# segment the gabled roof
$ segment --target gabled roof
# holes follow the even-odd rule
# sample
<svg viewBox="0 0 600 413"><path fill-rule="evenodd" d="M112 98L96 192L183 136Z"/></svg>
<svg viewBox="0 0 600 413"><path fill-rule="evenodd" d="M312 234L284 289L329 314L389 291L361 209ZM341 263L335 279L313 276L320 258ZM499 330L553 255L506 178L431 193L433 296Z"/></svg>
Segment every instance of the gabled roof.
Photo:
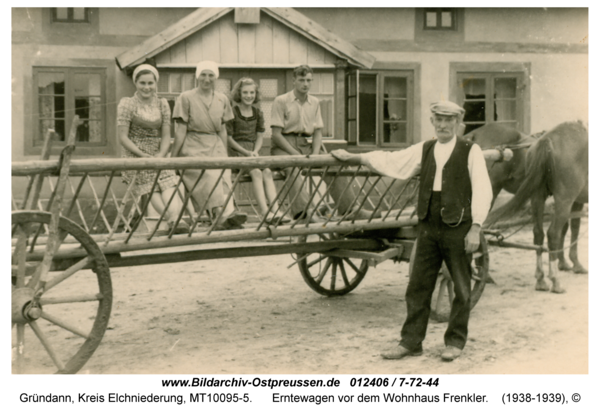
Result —
<svg viewBox="0 0 600 413"><path fill-rule="evenodd" d="M127 69L144 62L147 58L151 58L205 27L233 10L233 8L199 8L166 29L116 57L117 63L121 69ZM291 29L327 50L354 65L365 68L371 68L375 60L373 56L363 51L292 8L261 8L262 11Z"/></svg>

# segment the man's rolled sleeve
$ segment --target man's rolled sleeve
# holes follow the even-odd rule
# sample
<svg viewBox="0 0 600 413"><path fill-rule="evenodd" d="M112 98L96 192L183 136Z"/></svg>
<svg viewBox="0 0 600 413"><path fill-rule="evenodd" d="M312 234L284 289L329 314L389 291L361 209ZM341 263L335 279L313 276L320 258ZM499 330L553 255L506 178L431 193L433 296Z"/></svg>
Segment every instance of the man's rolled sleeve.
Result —
<svg viewBox="0 0 600 413"><path fill-rule="evenodd" d="M285 108L285 102L278 98L276 98L273 103L272 107L271 116L271 127L275 127L284 128Z"/></svg>
<svg viewBox="0 0 600 413"><path fill-rule="evenodd" d="M314 129L323 129L324 127L324 123L322 117L320 105L317 99L317 108L316 112L315 119Z"/></svg>
<svg viewBox="0 0 600 413"><path fill-rule="evenodd" d="M472 191L472 201L471 208L473 224L477 224L482 225L486 218L491 206L493 195L491 184L483 153L479 145L473 144L468 156L468 166L470 175Z"/></svg>

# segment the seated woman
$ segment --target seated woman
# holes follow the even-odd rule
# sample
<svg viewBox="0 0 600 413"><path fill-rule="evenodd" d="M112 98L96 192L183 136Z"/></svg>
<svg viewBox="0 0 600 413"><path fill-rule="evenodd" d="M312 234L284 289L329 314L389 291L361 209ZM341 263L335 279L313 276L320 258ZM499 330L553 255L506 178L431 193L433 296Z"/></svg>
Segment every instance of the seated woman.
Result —
<svg viewBox="0 0 600 413"><path fill-rule="evenodd" d="M196 75L198 87L184 92L177 99L173 113L173 118L175 122L175 140L172 150L172 156L195 157L227 157L227 133L224 123L231 120L233 116L229 100L225 95L215 90L215 83L219 75L218 65L214 62L204 61L197 64ZM219 219L216 223L216 229L232 229L241 228L246 219L246 214L234 211L233 197L224 205L231 187L230 172L228 169L219 183L220 171L215 169L198 170L194 169L186 169L183 175L183 180L186 187L191 193L197 208L205 205L213 221Z"/></svg>
<svg viewBox="0 0 600 413"><path fill-rule="evenodd" d="M139 157L152 158L161 158L167 155L170 145L170 124L171 112L166 99L159 99L156 94L159 74L156 68L147 64L142 64L134 70L132 78L136 88L135 96L122 98L117 109L118 133L120 142L123 147L123 157L135 158ZM151 194L151 204L157 212L162 214L178 183L178 178L173 170L163 170L160 175L157 185L157 190ZM135 179L132 189L133 195L136 199L151 192L156 175L156 171L150 170L137 171L137 176L135 171L124 171L122 175L124 182L129 184ZM181 199L177 193L169 206L166 217L171 230L182 207ZM182 232L188 230L187 224L182 220L178 225L177 232Z"/></svg>
<svg viewBox="0 0 600 413"><path fill-rule="evenodd" d="M264 116L261 110L253 105L260 101L260 93L254 80L249 78L242 78L235 85L232 91L232 100L238 104L233 107L234 118L226 123L227 128L230 157L258 157L263 143L264 121ZM267 224L274 223L285 223L290 221L279 214L275 215L273 211L278 211L277 194L271 170L267 168L263 170L253 169L248 172L252 179L253 191L261 213ZM267 199L271 209L267 204Z"/></svg>

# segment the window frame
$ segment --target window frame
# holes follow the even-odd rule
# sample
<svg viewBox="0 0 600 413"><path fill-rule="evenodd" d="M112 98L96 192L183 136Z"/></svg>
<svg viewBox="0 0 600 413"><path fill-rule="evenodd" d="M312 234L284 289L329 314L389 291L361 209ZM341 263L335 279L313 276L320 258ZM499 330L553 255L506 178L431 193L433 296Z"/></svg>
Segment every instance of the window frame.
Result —
<svg viewBox="0 0 600 413"><path fill-rule="evenodd" d="M67 19L62 19L58 18L58 8L51 8L51 19L53 23L91 23L90 16L90 8L83 7L85 16L83 20L78 20L73 17L74 13L74 7L66 7L68 16Z"/></svg>
<svg viewBox="0 0 600 413"><path fill-rule="evenodd" d="M408 147L414 143L417 126L415 120L415 114L418 106L416 103L417 93L415 86L415 81L418 75L414 69L407 68L405 69L383 70L364 70L358 69L347 72L346 77L346 94L345 98L346 108L345 118L346 128L346 140L351 147L362 148L399 149ZM407 85L406 142L400 143L388 143L384 142L384 126L386 122L384 119L384 87L386 78L400 78L407 78ZM376 120L375 143L368 142L364 143L360 143L360 74L372 75L376 75ZM354 88L356 95L351 95L352 85L350 84L353 76L356 76L356 84ZM353 120L356 122L355 132L355 136L352 136L351 129L349 122ZM355 111L351 109L350 99L356 97L356 103ZM356 118L351 120L350 116L350 112L355 113Z"/></svg>
<svg viewBox="0 0 600 413"><path fill-rule="evenodd" d="M425 8L423 12L423 30L428 31L448 31L452 32L458 30L458 12L456 8ZM442 12L451 12L451 23L452 23L450 27L443 27L441 24L441 16ZM427 14L432 12L436 12L436 27L427 26Z"/></svg>
<svg viewBox="0 0 600 413"><path fill-rule="evenodd" d="M450 99L463 106L464 102L462 98L463 94L460 90L460 83L464 76L477 76L484 77L491 80L491 82L486 81L486 91L493 90L493 80L499 78L504 78L517 77L517 94L516 98L517 102L517 129L522 132L528 134L530 133L531 89L530 75L531 73L531 63L527 62L518 63L488 62L450 62ZM493 109L495 100L493 94L486 93L486 116L485 123L493 122Z"/></svg>
<svg viewBox="0 0 600 413"><path fill-rule="evenodd" d="M453 29L433 29L425 27L426 17L426 10L430 10L430 8L415 8L415 22L414 26L415 34L414 38L416 42L432 43L439 47L440 44L461 43L465 41L465 8L450 8L453 12Z"/></svg>
<svg viewBox="0 0 600 413"><path fill-rule="evenodd" d="M104 154L111 154L113 145L108 138L109 134L108 126L107 73L106 67L88 66L45 66L37 65L32 67L32 129L30 135L32 139L25 139L25 155L40 154L44 137L40 135L40 108L38 82L38 77L41 72L63 73L65 77L65 92L64 96L65 102L65 133L64 140L53 142L53 153L61 150L65 145L76 110L74 100L75 96L74 85L74 79L75 75L83 73L100 75L101 118L100 123L102 142L88 142L76 141L79 152L87 155L99 153Z"/></svg>

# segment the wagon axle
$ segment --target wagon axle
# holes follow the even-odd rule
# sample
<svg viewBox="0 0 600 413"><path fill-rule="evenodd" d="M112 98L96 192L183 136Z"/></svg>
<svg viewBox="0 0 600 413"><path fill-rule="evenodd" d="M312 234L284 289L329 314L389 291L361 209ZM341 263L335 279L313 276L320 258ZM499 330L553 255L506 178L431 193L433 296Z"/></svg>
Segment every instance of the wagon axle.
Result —
<svg viewBox="0 0 600 413"><path fill-rule="evenodd" d="M34 295L34 290L30 288L18 288L13 290L12 295L12 323L24 324L39 319L42 313L42 309Z"/></svg>

